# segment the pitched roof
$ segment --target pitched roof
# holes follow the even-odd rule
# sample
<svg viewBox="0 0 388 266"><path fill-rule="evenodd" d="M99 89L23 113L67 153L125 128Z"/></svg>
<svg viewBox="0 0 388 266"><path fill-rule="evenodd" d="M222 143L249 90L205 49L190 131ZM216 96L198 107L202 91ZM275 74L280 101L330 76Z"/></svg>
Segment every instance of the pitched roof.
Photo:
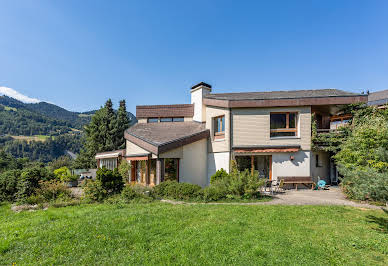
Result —
<svg viewBox="0 0 388 266"><path fill-rule="evenodd" d="M156 154L162 153L167 151L208 137L210 133L208 129L206 129L204 124L196 122L161 122L159 123L139 123L126 130L125 134L125 138L146 150Z"/></svg>
<svg viewBox="0 0 388 266"><path fill-rule="evenodd" d="M376 101L384 99L388 99L388 90L382 90L384 91L373 92L369 94L368 99L369 102L374 101Z"/></svg>
<svg viewBox="0 0 388 266"><path fill-rule="evenodd" d="M255 92L230 93L224 93L208 94L204 97L210 99L227 100L261 100L284 99L291 99L308 98L325 97L356 96L360 96L357 94L336 89L320 89L318 90L301 90L279 91Z"/></svg>
<svg viewBox="0 0 388 266"><path fill-rule="evenodd" d="M139 118L152 118L157 117L155 118L164 117L193 117L194 113L194 105L192 104L176 104L174 105L150 105L136 106L136 117Z"/></svg>

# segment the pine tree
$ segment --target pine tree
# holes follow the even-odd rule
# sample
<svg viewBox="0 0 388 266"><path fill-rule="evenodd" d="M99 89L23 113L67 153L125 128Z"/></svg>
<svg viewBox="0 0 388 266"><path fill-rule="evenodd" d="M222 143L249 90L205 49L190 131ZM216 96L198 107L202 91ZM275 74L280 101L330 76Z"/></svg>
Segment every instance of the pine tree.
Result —
<svg viewBox="0 0 388 266"><path fill-rule="evenodd" d="M126 108L126 104L125 100L121 100L119 106L117 114L116 125L115 144L115 148L118 149L124 149L125 147L124 131L129 127L130 123L130 122Z"/></svg>

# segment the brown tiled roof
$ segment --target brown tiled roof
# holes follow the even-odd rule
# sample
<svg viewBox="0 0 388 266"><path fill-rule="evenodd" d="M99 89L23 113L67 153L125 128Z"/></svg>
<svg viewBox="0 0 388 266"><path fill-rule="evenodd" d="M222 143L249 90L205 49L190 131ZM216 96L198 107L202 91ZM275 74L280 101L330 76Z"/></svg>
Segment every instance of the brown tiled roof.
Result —
<svg viewBox="0 0 388 266"><path fill-rule="evenodd" d="M204 124L196 122L167 122L163 123L139 123L126 130L125 134L125 138L139 146L155 154L157 154L197 141L204 138L208 138L210 133L208 129L206 129Z"/></svg>
<svg viewBox="0 0 388 266"><path fill-rule="evenodd" d="M351 96L357 96L360 94L357 94L336 89L320 89L318 90L301 90L279 91L257 92L228 93L208 94L204 97L209 99L228 100L261 100L284 99L294 99L305 98L328 97Z"/></svg>
<svg viewBox="0 0 388 266"><path fill-rule="evenodd" d="M192 104L178 104L174 105L151 105L137 106L136 109L136 117L139 118L150 118L154 117L158 118L163 117L193 117L194 113L194 105Z"/></svg>

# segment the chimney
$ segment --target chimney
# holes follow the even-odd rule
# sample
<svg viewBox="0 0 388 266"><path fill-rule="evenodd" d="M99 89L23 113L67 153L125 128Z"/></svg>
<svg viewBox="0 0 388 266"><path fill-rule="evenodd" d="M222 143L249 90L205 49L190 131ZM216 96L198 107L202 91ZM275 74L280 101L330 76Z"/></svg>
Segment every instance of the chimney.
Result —
<svg viewBox="0 0 388 266"><path fill-rule="evenodd" d="M206 120L206 108L204 104L203 103L203 97L211 92L211 85L208 84L204 82L200 82L192 87L191 90L191 104L194 104L194 113L193 120L199 122L205 122Z"/></svg>

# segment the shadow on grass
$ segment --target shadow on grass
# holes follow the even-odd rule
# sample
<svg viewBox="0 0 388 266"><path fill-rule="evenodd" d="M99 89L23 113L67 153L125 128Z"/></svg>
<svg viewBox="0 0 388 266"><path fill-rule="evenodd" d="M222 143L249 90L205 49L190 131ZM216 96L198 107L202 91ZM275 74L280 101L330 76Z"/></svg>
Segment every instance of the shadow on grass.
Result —
<svg viewBox="0 0 388 266"><path fill-rule="evenodd" d="M380 217L377 217L372 215L368 215L366 218L368 219L368 222L377 224L379 227L378 231L380 231L384 233L388 234L388 218ZM388 217L388 210L382 209L387 216Z"/></svg>

